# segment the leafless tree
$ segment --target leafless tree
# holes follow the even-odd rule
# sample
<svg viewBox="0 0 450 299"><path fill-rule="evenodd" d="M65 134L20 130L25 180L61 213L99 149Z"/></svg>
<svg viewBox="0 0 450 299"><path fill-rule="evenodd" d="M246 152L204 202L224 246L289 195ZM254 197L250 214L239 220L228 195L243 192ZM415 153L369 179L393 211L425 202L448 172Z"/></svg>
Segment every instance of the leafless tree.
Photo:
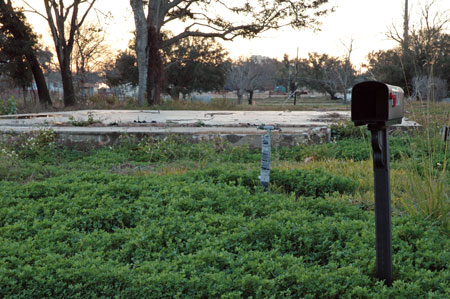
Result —
<svg viewBox="0 0 450 299"><path fill-rule="evenodd" d="M413 97L419 100L427 100L434 101L442 99L447 96L448 86L446 81L440 78L436 77L421 76L417 76L413 78Z"/></svg>
<svg viewBox="0 0 450 299"><path fill-rule="evenodd" d="M227 81L226 86L235 90L236 90L238 99L238 104L241 104L245 92L249 92L249 104L252 104L253 94L256 89L262 89L267 82L273 79L274 70L274 66L269 59L258 60L256 56L248 59L241 58L237 61L233 63L227 75Z"/></svg>
<svg viewBox="0 0 450 299"><path fill-rule="evenodd" d="M344 103L347 102L347 89L350 88L354 81L355 75L355 71L353 66L351 62L351 57L353 50L353 45L355 39L351 38L349 43L347 46L343 41L342 43L346 51L343 57L340 58L339 67L335 68L334 71L336 74L336 79L338 80L339 86L343 93L343 97Z"/></svg>
<svg viewBox="0 0 450 299"><path fill-rule="evenodd" d="M74 49L72 56L73 62L76 72L76 80L79 86L80 89L86 81L88 74L101 69L110 51L105 42L105 33L100 24L86 23L78 29L75 35Z"/></svg>
<svg viewBox="0 0 450 299"><path fill-rule="evenodd" d="M24 1L33 11L47 20L54 41L56 53L60 67L64 93L64 106L74 106L76 102L71 67L72 63L71 58L74 46L76 33L83 24L88 14L91 10L96 0L48 0L44 0L45 13L42 13L33 8L28 2L30 1ZM85 7L83 12L80 11L83 5Z"/></svg>
<svg viewBox="0 0 450 299"><path fill-rule="evenodd" d="M450 10L441 10L438 8L439 0L428 0L421 10L419 17L419 21L411 26L407 25L409 21L409 17L405 16L404 27L404 31L402 35L395 25L388 29L387 37L399 43L404 49L407 48L412 52L413 57L417 57L422 56L424 60L421 62L429 68L435 61L437 56L442 49L440 47L440 39L443 32L447 29L450 22ZM407 13L407 9L405 7L405 14ZM405 31L409 29L409 33Z"/></svg>
<svg viewBox="0 0 450 299"><path fill-rule="evenodd" d="M401 66L404 74L407 90L411 87L413 90L412 95L416 95L417 91L424 87L417 88L417 86L422 86L424 82L432 82L434 77L438 82L441 75L443 62L448 61L448 51L449 41L448 34L444 33L448 30L450 23L450 11L441 9L439 5L440 0L428 0L419 11L418 20L411 25L407 25L411 13L407 15L407 9L405 8L404 32L401 34L394 24L387 33L388 38L398 42L400 47L403 49L401 57ZM436 95L439 93L431 92L422 92L421 98L429 98L424 95ZM433 88L430 84L430 88Z"/></svg>

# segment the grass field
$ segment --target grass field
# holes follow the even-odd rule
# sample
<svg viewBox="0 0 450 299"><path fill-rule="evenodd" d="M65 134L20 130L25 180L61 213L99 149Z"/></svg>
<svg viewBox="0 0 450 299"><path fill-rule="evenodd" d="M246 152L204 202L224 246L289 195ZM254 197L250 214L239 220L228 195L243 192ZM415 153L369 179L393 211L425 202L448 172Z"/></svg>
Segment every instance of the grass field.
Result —
<svg viewBox="0 0 450 299"><path fill-rule="evenodd" d="M208 110L259 111L280 111L287 110L296 111L319 110L347 110L351 108L348 104L344 105L340 100L331 100L326 96L313 97L304 95L297 99L297 104L293 106L293 100L285 101L287 96L281 95L264 98L259 97L254 100L254 104L250 105L245 98L238 106L236 98L213 98L211 102L207 103L189 100L167 101L160 105L149 107L142 107L137 104L136 100L130 98L120 101L116 97L100 95L96 95L88 98L86 101L68 108L64 107L62 101L55 100L52 107L41 107L38 103L28 104L24 104L22 98L11 98L5 97L0 100L0 113L8 114L11 110L17 113L30 113L73 110L98 109L150 109L173 110Z"/></svg>
<svg viewBox="0 0 450 299"><path fill-rule="evenodd" d="M391 165L393 218L394 282L392 287L385 286L375 278L375 244L372 165L368 135L347 123L333 127L334 143L281 149L274 152L270 191L265 193L258 181L260 153L246 148L234 148L218 140L200 144L181 144L175 136L159 141L149 139L136 144L124 138L119 146L82 152L61 147L53 141L53 132L43 131L35 136L24 136L20 144L0 144L0 298L89 298L106 297L129 298L438 298L450 297L450 244L448 220L450 175L448 171L449 152L438 138L418 132L416 136L401 135L391 139ZM413 187L429 183L440 188L423 199Z"/></svg>

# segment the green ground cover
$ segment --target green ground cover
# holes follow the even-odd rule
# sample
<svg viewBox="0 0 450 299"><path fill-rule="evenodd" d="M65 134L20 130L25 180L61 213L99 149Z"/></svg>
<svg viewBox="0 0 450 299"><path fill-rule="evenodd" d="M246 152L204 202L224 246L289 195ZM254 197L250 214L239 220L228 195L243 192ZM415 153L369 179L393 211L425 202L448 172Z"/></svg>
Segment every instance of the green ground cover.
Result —
<svg viewBox="0 0 450 299"><path fill-rule="evenodd" d="M19 144L0 144L0 298L88 298L107 297L130 298L308 298L448 298L450 294L450 244L447 214L439 215L408 212L404 204L410 197L407 179L417 172L418 177L426 178L427 171L414 163L430 148L417 137L396 137L391 139L393 216L394 284L388 288L375 278L375 243L372 171L368 138L361 138L359 129L338 126L333 129L336 139L334 143L281 149L273 154L272 184L267 194L258 184L260 153L246 148L234 148L220 141L196 144L184 144L174 137L159 141L150 139L135 143L125 137L119 146L83 152L62 148L53 142L51 131L43 131L35 137L26 136ZM431 158L435 173L443 180L444 196L448 191L450 176L445 167L450 156L447 150L435 150ZM443 149L444 145L436 139L433 148ZM448 208L448 197L442 208Z"/></svg>

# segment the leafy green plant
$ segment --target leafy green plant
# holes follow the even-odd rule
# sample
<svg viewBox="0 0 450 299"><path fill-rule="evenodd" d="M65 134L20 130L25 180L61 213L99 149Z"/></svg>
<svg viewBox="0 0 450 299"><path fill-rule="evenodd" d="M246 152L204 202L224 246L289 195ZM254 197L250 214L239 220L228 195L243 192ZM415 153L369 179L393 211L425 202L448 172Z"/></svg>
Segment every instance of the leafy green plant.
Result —
<svg viewBox="0 0 450 299"><path fill-rule="evenodd" d="M50 152L54 151L57 147L56 138L56 134L53 129L41 128L39 130L20 136L16 142L14 142L14 146L18 155L21 157L26 158L44 157Z"/></svg>
<svg viewBox="0 0 450 299"><path fill-rule="evenodd" d="M72 116L69 117L69 124L73 125L71 126L76 126L83 127L92 125L96 123L101 123L101 120L95 119L94 120L94 116L93 112L89 111L87 114L87 120L76 119Z"/></svg>
<svg viewBox="0 0 450 299"><path fill-rule="evenodd" d="M316 146L282 150L273 161L271 192L265 192L259 184L260 151L232 147L219 139L195 144L175 137L137 141L130 136L123 136L119 146L81 152L52 145L52 131L33 135L33 155L21 148L20 143L0 145L0 160L0 298L67 297L91 298L104 297L156 298L173 297L198 298L316 298L414 298L426 296L434 298L446 298L449 290L449 264L450 260L448 230L431 218L393 211L394 284L388 288L375 278L375 240L373 210L359 201L359 189L372 192L371 162L361 149L366 143L357 139L339 140L320 149L323 153L322 158L308 162L295 160ZM415 142L413 147L408 140L392 138L395 159L392 172L402 176L393 178L394 193L405 194L397 183L405 180L410 172L406 167L410 160L415 162L424 145ZM433 157L436 173L445 156L440 154ZM116 171L123 167L148 171ZM159 171L176 167L184 171ZM361 161L350 158L360 155Z"/></svg>
<svg viewBox="0 0 450 299"><path fill-rule="evenodd" d="M255 189L253 193L243 184L228 183L226 178L211 181L212 174L201 170L174 176L147 175L141 176L118 175L103 170L74 170L37 182L17 183L0 181L0 256L0 296L21 298L40 297L113 297L151 298L172 297L210 298L271 297L309 298L318 297L421 297L424 289L429 297L445 297L448 292L448 262L450 253L442 248L448 248L450 239L442 237L442 228L425 219L408 216L394 217L393 233L395 281L392 287L387 287L373 277L375 256L373 213L347 203L351 193L340 199L335 195L318 198L306 198ZM226 175L225 171L216 170L215 176ZM288 172L279 172L280 176L289 176Z"/></svg>
<svg viewBox="0 0 450 299"><path fill-rule="evenodd" d="M18 113L18 111L17 102L13 96L11 96L5 101L4 102L0 101L0 114L9 115L13 115Z"/></svg>
<svg viewBox="0 0 450 299"><path fill-rule="evenodd" d="M331 130L331 138L334 140L339 140L351 138L353 139L356 138L367 138L368 134L368 130L366 126L355 126L352 121L348 120L344 120L346 121L341 121L330 126Z"/></svg>
<svg viewBox="0 0 450 299"><path fill-rule="evenodd" d="M296 196L305 196L322 197L327 194L331 194L335 192L340 193L351 193L355 191L357 186L351 179L330 174L321 169L310 171L298 169L288 171L284 170L273 169L271 172L271 189L287 193L295 193ZM211 180L215 183L222 183L249 187L252 190L260 190L260 183L258 178L259 170L246 170L220 167L218 168L210 168L191 175L198 180Z"/></svg>

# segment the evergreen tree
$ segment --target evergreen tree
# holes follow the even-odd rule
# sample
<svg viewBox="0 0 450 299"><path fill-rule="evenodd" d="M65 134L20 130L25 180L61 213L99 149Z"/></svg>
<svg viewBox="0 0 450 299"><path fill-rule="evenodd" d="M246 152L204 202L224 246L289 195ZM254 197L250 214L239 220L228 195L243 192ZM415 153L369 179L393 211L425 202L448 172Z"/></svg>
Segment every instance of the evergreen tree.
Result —
<svg viewBox="0 0 450 299"><path fill-rule="evenodd" d="M30 71L36 83L40 103L46 105L52 103L43 72L36 56L37 37L26 20L25 16L21 10L14 9L10 0L0 0L0 56L7 62L5 68L17 85L23 88L30 85L31 79Z"/></svg>

